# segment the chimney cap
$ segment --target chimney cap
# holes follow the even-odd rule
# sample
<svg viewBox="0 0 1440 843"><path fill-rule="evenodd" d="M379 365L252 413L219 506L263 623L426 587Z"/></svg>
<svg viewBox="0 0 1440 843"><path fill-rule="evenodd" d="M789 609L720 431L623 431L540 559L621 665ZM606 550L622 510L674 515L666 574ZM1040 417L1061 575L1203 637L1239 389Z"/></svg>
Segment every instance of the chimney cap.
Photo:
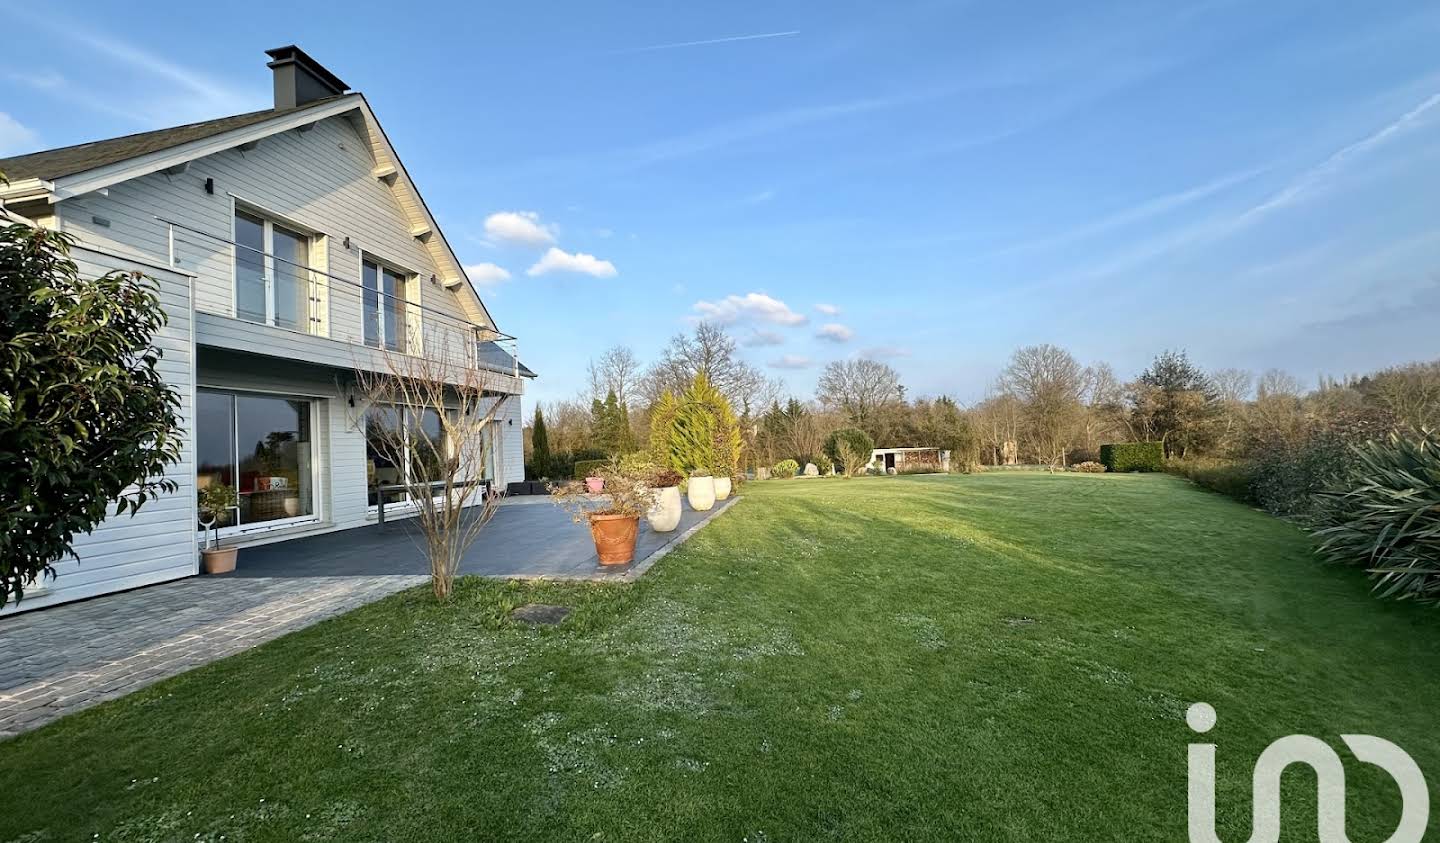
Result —
<svg viewBox="0 0 1440 843"><path fill-rule="evenodd" d="M302 49L293 44L271 49L265 51L273 60L266 65L273 70L279 66L290 64L298 65L323 84L333 89L333 93L337 95L342 94L349 90L350 86L322 65Z"/></svg>

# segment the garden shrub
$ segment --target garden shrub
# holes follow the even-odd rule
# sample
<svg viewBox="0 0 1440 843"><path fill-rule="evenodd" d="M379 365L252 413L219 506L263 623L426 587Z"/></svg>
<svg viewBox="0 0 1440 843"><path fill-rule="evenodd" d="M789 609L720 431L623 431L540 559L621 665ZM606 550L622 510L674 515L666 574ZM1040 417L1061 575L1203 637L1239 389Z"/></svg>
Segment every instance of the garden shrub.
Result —
<svg viewBox="0 0 1440 843"><path fill-rule="evenodd" d="M1322 493L1315 536L1323 541L1317 552L1328 561L1364 566L1374 580L1378 596L1440 602L1440 435L1424 430L1417 434L1402 435L1393 432L1383 439L1369 441L1351 448L1354 457L1337 486Z"/></svg>
<svg viewBox="0 0 1440 843"><path fill-rule="evenodd" d="M1145 442L1116 443L1102 445L1100 449L1100 460L1110 472L1130 472L1134 471L1155 472L1164 471L1164 448L1162 442Z"/></svg>
<svg viewBox="0 0 1440 843"><path fill-rule="evenodd" d="M610 460L606 459L587 459L575 461L573 468L573 478L577 480L582 480L588 477L599 476L603 470L610 464Z"/></svg>
<svg viewBox="0 0 1440 843"><path fill-rule="evenodd" d="M1298 443L1276 442L1257 447L1252 458L1250 487L1253 501L1267 512L1311 525L1319 516L1323 501L1321 493L1333 487L1345 477L1356 462L1357 454L1345 436L1334 432L1322 432Z"/></svg>
<svg viewBox="0 0 1440 843"><path fill-rule="evenodd" d="M801 468L795 459L785 459L776 464L772 469L772 476L779 479L787 479L795 477Z"/></svg>
<svg viewBox="0 0 1440 843"><path fill-rule="evenodd" d="M728 400L712 386L704 374L698 374L688 389L678 397L666 392L651 410L651 445L656 462L669 466L685 476L704 474L731 478L737 473L743 444L738 422Z"/></svg>
<svg viewBox="0 0 1440 843"><path fill-rule="evenodd" d="M1072 465L1074 471L1082 473L1104 473L1106 469L1105 465L1101 463L1093 461L1083 461Z"/></svg>
<svg viewBox="0 0 1440 843"><path fill-rule="evenodd" d="M1184 477L1202 488L1225 495L1245 503L1255 503L1251 489L1252 469L1249 463L1215 458L1184 458L1172 457L1165 462L1165 471Z"/></svg>
<svg viewBox="0 0 1440 843"><path fill-rule="evenodd" d="M823 451L831 464L839 464L847 474L856 474L869 460L875 447L873 439L863 431L856 428L841 428L830 433L824 442Z"/></svg>

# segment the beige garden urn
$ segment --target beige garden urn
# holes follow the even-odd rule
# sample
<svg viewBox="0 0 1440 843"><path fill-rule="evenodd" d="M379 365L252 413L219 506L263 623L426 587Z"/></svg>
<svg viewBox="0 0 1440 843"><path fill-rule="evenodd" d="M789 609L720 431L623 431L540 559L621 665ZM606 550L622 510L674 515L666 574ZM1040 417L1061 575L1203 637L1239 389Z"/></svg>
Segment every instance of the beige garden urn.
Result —
<svg viewBox="0 0 1440 843"><path fill-rule="evenodd" d="M715 478L709 476L689 477L687 488L687 499L692 509L696 511L707 511L714 507L716 500Z"/></svg>
<svg viewBox="0 0 1440 843"><path fill-rule="evenodd" d="M656 490L655 502L646 512L647 523L653 532L670 532L675 530L679 525L682 515L682 507L680 491L678 486L668 486Z"/></svg>
<svg viewBox="0 0 1440 843"><path fill-rule="evenodd" d="M732 491L732 479L727 476L714 478L715 494L715 500L720 501L728 499Z"/></svg>

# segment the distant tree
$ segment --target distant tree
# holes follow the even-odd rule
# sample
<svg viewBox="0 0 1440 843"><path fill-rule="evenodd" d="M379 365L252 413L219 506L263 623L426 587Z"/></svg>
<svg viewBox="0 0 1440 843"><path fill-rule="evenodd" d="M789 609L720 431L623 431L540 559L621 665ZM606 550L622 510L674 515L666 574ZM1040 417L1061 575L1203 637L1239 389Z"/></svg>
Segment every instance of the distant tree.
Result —
<svg viewBox="0 0 1440 843"><path fill-rule="evenodd" d="M991 386L990 394L971 411L983 450L988 452L989 465L1002 465L1005 443L1018 441L1020 420L1020 403L1015 395L1006 390L1002 382Z"/></svg>
<svg viewBox="0 0 1440 843"><path fill-rule="evenodd" d="M841 473L847 476L853 476L861 472L871 459L875 444L869 435L859 428L843 428L831 432L825 440L823 448L824 454L829 462L840 466Z"/></svg>
<svg viewBox="0 0 1440 843"><path fill-rule="evenodd" d="M1440 360L1427 363L1418 363L1388 368L1362 379L1355 385L1366 403L1388 415L1397 425L1417 431L1423 429L1440 429Z"/></svg>
<svg viewBox="0 0 1440 843"><path fill-rule="evenodd" d="M844 413L849 422L884 444L884 440L878 438L880 416L887 409L902 401L904 392L898 372L882 362L863 358L854 360L830 362L823 370L817 385L817 397L824 406L836 409Z"/></svg>
<svg viewBox="0 0 1440 843"><path fill-rule="evenodd" d="M690 387L696 375L704 375L709 383L724 396L742 417L748 417L778 397L778 382L768 378L759 370L740 358L736 342L720 326L703 321L689 334L676 334L663 351L661 359L651 366L640 379L638 391L648 404L654 404L665 391L677 396Z"/></svg>
<svg viewBox="0 0 1440 843"><path fill-rule="evenodd" d="M642 367L640 361L628 346L618 345L608 349L597 359L592 359L587 366L587 375L591 399L600 399L613 391L620 405L628 405L634 394L642 373Z"/></svg>
<svg viewBox="0 0 1440 843"><path fill-rule="evenodd" d="M915 442L916 447L933 447L950 451L953 465L967 470L979 461L980 437L974 424L954 400L946 396L941 396L933 401L918 401L914 403L911 414L918 432Z"/></svg>
<svg viewBox="0 0 1440 843"><path fill-rule="evenodd" d="M0 225L0 604L19 599L40 578L54 575L53 563L72 553L75 535L92 531L107 515L134 512L149 501L178 487L163 474L180 459L180 398L157 369L162 355L152 342L166 321L154 280L138 273L112 272L96 279L84 278L68 254L74 240L65 235L20 223Z"/></svg>
<svg viewBox="0 0 1440 843"><path fill-rule="evenodd" d="M1219 433L1222 410L1217 389L1201 369L1190 361L1184 351L1167 351L1161 353L1136 381L1131 390L1132 413L1144 438L1157 439L1165 445L1166 453L1187 456L1205 449L1215 442Z"/></svg>
<svg viewBox="0 0 1440 843"><path fill-rule="evenodd" d="M1084 370L1069 352L1049 343L1017 349L1003 375L1007 386L1020 402L1022 427L1026 440L1040 461L1052 465L1064 465L1067 453L1081 428L1083 414L1081 400L1085 385Z"/></svg>
<svg viewBox="0 0 1440 843"><path fill-rule="evenodd" d="M552 460L547 430L542 409L537 405L534 415L531 440L532 444L531 454L532 479L548 477Z"/></svg>
<svg viewBox="0 0 1440 843"><path fill-rule="evenodd" d="M604 401L598 399L592 400L591 413L591 430L590 445L601 450L611 456L635 451L634 436L631 429L627 410L620 402L614 390L608 392Z"/></svg>

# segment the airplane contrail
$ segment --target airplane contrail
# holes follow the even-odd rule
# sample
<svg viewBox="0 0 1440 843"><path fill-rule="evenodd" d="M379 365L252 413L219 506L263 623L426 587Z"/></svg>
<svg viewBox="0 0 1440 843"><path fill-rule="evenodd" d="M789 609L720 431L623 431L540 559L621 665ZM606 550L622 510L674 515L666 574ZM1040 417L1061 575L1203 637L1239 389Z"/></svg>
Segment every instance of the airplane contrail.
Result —
<svg viewBox="0 0 1440 843"><path fill-rule="evenodd" d="M645 46L614 51L616 54L654 51L745 41L789 37L799 35L801 31L784 31L780 32L764 33L682 42Z"/></svg>

